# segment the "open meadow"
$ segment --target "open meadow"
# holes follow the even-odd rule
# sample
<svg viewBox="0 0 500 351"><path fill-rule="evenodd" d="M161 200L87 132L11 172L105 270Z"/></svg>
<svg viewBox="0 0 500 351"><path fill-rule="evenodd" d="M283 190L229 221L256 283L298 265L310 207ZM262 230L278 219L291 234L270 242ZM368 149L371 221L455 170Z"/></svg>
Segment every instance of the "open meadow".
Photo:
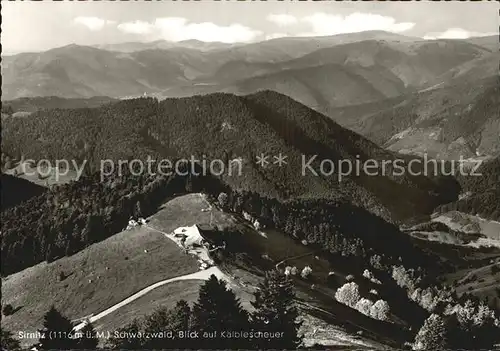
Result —
<svg viewBox="0 0 500 351"><path fill-rule="evenodd" d="M197 259L185 253L172 241L159 232L146 227L140 226L119 233L103 241L94 244L72 256L59 259L51 263L42 263L6 277L2 279L2 304L11 304L17 311L13 314L2 319L3 326L15 333L22 331L32 332L41 327L43 315L52 304L73 321L100 312L142 289L159 281L198 271ZM172 199L165 204L158 213L152 216L149 221L152 226L161 223L162 230L169 232L181 226L210 222L210 213L200 211L208 206L199 194L191 194ZM35 341L24 339L23 343L28 344ZM65 278L60 280L61 272Z"/></svg>

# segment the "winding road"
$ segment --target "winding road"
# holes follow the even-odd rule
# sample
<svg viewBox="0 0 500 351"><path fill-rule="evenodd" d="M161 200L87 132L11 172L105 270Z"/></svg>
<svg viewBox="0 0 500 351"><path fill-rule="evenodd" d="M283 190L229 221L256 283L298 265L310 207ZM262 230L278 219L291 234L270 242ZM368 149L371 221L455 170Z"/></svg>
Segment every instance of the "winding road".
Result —
<svg viewBox="0 0 500 351"><path fill-rule="evenodd" d="M92 323L112 313L122 307L145 295L146 294L155 289L162 286L173 282L185 280L208 280L212 274L216 276L219 279L227 280L228 278L218 267L214 266L205 270L164 280L153 284L141 290L118 303L97 314L92 316L74 327L73 330L78 331L82 329L88 322Z"/></svg>

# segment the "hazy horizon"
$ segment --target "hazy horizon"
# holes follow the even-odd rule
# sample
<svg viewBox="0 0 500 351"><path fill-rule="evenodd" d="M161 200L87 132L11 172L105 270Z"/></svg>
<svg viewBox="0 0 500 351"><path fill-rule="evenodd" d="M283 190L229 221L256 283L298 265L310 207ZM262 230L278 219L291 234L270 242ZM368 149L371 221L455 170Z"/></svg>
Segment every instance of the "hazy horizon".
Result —
<svg viewBox="0 0 500 351"><path fill-rule="evenodd" d="M4 54L9 55L25 52L38 52L69 45L95 46L136 42L152 42L160 40L175 42L193 40L231 44L240 44L258 42L281 37L315 37L377 30L426 39L464 39L498 34L498 5L494 2L448 2L444 3L428 2L397 3L391 2L378 3L354 2L293 2L286 3L266 2L53 2L2 2L2 44Z"/></svg>
<svg viewBox="0 0 500 351"><path fill-rule="evenodd" d="M312 37L298 36L290 36L278 38L270 38L248 42L236 43L230 44L216 41L208 42L196 39L188 39L180 41L174 41L165 39L145 40L128 41L112 43L88 45L80 44L73 42L68 44L47 49L48 50L11 52L2 52L2 56L12 56L20 54L44 52L64 47L71 46L93 47L98 48L108 45L121 45L139 43L143 43L145 44L164 41L165 42L177 43L188 42L197 42L223 44L241 46L284 38L292 39L297 38L310 38L329 37L371 32L384 32L404 36L403 34L379 30L367 30L367 31L344 33L331 35L320 35ZM416 37L424 40L464 40L473 38L477 38L494 36L496 34L490 34L488 33L484 35L471 36L467 38L431 38ZM416 36L406 36L409 37L414 37Z"/></svg>

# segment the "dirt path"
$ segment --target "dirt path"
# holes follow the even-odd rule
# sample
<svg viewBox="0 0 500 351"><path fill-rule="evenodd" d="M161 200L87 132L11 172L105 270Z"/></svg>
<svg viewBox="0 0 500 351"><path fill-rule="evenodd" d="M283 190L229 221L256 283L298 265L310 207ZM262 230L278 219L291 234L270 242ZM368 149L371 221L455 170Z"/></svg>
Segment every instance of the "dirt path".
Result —
<svg viewBox="0 0 500 351"><path fill-rule="evenodd" d="M85 321L80 323L73 328L74 331L78 331L82 329L88 322L92 323L106 316L122 307L139 298L143 296L153 290L164 285L174 282L184 280L208 280L213 273L218 279L229 280L226 276L218 267L214 266L206 270L193 273L164 280L153 284L147 287L132 295L118 303L99 313L89 318Z"/></svg>
<svg viewBox="0 0 500 351"><path fill-rule="evenodd" d="M87 318L74 327L75 332L81 330L88 322L92 323L104 317L155 289L164 285L174 282L184 280L208 280L213 273L219 280L224 280L229 284L231 284L230 278L216 266L213 266L208 269L189 274L168 279L155 283L141 290L118 303L99 313L88 318ZM178 246L182 247L170 234L146 224L142 224L145 227L160 233L170 240L174 241ZM83 318L78 319L83 320Z"/></svg>

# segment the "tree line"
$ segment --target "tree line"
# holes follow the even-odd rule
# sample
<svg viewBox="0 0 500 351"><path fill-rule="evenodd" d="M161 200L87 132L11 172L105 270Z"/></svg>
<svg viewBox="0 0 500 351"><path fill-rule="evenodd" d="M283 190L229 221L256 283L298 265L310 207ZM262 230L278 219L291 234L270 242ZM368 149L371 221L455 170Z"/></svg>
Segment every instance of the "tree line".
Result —
<svg viewBox="0 0 500 351"><path fill-rule="evenodd" d="M496 157L482 164L476 172L481 176L472 176L458 175L457 178L461 185L464 196L456 201L438 206L436 211L440 213L445 213L451 211L458 211L482 217L482 218L500 221L500 157Z"/></svg>
<svg viewBox="0 0 500 351"><path fill-rule="evenodd" d="M475 297L467 294L458 297L452 287L431 284L427 278L420 275L413 269L406 269L402 266L392 266L392 277L400 287L406 290L409 298L429 312L430 314L416 335L413 347L415 350L476 349L491 349L496 344L500 342L500 317L497 310L490 308L487 304Z"/></svg>

